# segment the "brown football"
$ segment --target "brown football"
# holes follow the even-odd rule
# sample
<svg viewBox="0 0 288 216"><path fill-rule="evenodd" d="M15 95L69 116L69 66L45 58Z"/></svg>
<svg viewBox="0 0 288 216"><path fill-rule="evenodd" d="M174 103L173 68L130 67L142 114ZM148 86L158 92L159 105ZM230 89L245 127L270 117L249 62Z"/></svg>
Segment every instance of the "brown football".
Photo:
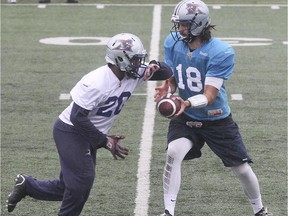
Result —
<svg viewBox="0 0 288 216"><path fill-rule="evenodd" d="M165 97L159 100L156 104L156 108L159 113L163 116L167 118L171 118L172 117L180 110L181 106L181 101L174 96L172 95L169 97Z"/></svg>

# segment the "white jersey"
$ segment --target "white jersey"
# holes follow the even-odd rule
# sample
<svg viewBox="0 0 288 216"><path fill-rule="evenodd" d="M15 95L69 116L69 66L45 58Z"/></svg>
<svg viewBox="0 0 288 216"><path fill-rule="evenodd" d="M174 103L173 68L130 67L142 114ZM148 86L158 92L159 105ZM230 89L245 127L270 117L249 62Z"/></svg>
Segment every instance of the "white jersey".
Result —
<svg viewBox="0 0 288 216"><path fill-rule="evenodd" d="M144 78L135 79L129 78L126 76L120 81L107 65L106 65L92 71L83 77L75 86L70 93L73 101L71 103L60 115L59 118L64 122L69 125L73 125L70 119L71 110L74 102L78 105L87 110L90 110L88 117L89 119L98 130L107 135L109 131L118 114L119 114L124 104L129 98L137 86L144 82ZM140 68L138 74L144 73L144 69Z"/></svg>

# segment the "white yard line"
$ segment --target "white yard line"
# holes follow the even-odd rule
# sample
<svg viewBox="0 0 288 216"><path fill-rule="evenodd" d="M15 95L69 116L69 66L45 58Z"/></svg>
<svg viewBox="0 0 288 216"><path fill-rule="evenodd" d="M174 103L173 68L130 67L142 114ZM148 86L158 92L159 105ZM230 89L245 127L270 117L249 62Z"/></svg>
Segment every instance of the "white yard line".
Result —
<svg viewBox="0 0 288 216"><path fill-rule="evenodd" d="M156 81L150 81L147 85L147 93L145 110L143 126L141 138L139 158L138 162L137 181L137 191L136 193L134 215L137 216L147 216L148 214L149 203L150 189L150 164L152 155L151 155L153 139L153 135L155 114L155 103L153 97L155 91L154 89L156 85ZM154 59L158 60L159 50L160 33L161 25L161 13L162 9L161 5L155 5L153 13L153 20L151 41L150 48L150 55L149 53L150 60Z"/></svg>

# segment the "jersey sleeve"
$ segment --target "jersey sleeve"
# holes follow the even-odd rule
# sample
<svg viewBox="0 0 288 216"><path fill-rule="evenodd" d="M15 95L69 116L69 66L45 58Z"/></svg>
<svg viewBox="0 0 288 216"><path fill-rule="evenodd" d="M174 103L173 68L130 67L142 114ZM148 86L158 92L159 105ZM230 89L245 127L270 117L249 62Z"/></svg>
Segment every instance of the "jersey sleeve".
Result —
<svg viewBox="0 0 288 216"><path fill-rule="evenodd" d="M88 115L90 111L78 106L74 101L71 112L70 119L74 126L77 131L78 131L86 137L89 141L94 149L98 149L99 148L104 147L107 142L107 138L106 135L99 131L88 118Z"/></svg>
<svg viewBox="0 0 288 216"><path fill-rule="evenodd" d="M211 58L208 63L208 70L206 76L209 77L216 77L221 78L225 80L229 79L233 71L234 67L234 49L231 47L227 47L229 48L223 49Z"/></svg>
<svg viewBox="0 0 288 216"><path fill-rule="evenodd" d="M166 64L165 62L152 60L149 64L151 63L156 64L160 67L157 71L155 71L149 79L149 80L154 81L161 80L165 80L171 77L173 74L171 67Z"/></svg>

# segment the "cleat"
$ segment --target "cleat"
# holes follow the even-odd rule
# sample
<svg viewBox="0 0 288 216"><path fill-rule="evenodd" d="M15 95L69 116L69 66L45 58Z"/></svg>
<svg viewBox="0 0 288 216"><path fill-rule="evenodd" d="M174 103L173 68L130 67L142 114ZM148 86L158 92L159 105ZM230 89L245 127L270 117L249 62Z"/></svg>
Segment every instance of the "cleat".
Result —
<svg viewBox="0 0 288 216"><path fill-rule="evenodd" d="M172 216L168 210L164 210L166 211L164 213L159 215L160 216Z"/></svg>
<svg viewBox="0 0 288 216"><path fill-rule="evenodd" d="M25 182L26 180L24 175L20 174L18 174L15 180L15 185L12 191L8 196L8 198L6 202L8 204L6 204L8 212L12 212L15 208L17 203L21 201L27 194L26 195Z"/></svg>
<svg viewBox="0 0 288 216"><path fill-rule="evenodd" d="M257 216L273 216L273 214L269 212L268 212L267 208L265 208L263 207L259 212L254 215Z"/></svg>

